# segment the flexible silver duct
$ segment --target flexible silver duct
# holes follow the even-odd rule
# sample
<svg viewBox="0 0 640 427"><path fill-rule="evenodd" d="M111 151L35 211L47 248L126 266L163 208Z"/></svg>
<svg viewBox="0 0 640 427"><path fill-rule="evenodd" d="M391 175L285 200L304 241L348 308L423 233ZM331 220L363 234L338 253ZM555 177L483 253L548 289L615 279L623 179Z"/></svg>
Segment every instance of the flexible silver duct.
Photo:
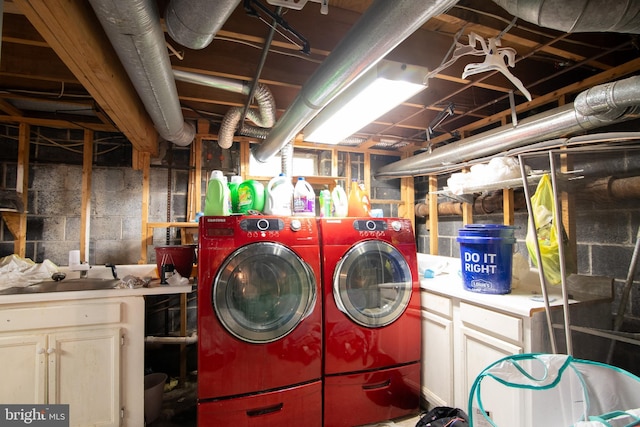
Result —
<svg viewBox="0 0 640 427"><path fill-rule="evenodd" d="M289 177L293 177L293 161L294 143L293 139L286 144L284 146L281 150L281 171L285 176Z"/></svg>
<svg viewBox="0 0 640 427"><path fill-rule="evenodd" d="M259 107L259 111L248 109L245 117L260 127L256 128L243 123L240 132L242 135L255 136L263 136L265 129L259 128L270 128L274 125L275 119L275 104L271 93L267 86L259 84L255 92L254 97ZM244 112L244 108L240 107L232 107L225 115L220 127L218 143L221 148L230 148L233 142L233 137Z"/></svg>
<svg viewBox="0 0 640 427"><path fill-rule="evenodd" d="M202 49L209 45L217 33L239 4L241 0L171 0L165 11L165 23L168 33L172 39L184 46L193 49Z"/></svg>
<svg viewBox="0 0 640 427"><path fill-rule="evenodd" d="M380 60L430 18L442 13L455 4L458 0L437 0L403 1L375 0L347 34L304 85L291 105L274 126L266 140L253 149L256 160L264 162L279 151L287 143L292 140L317 113L359 76Z"/></svg>
<svg viewBox="0 0 640 427"><path fill-rule="evenodd" d="M254 123L256 127L242 123L239 134L264 139L268 136L268 130L262 128L272 128L275 122L275 102L272 94L268 87L262 84L258 84L254 96L255 100L258 105L258 110L247 110L247 118ZM211 87L245 95L249 94L251 89L248 82L194 73L178 70L172 70L176 80ZM225 115L221 124L218 143L221 148L228 148L232 146L234 134L242 117L244 109L240 107L232 107Z"/></svg>
<svg viewBox="0 0 640 427"><path fill-rule="evenodd" d="M155 2L151 0L89 0L93 8L132 82L158 132L163 139L182 146L190 145L195 135L195 127L184 121L165 43L164 35L160 23L160 18Z"/></svg>
<svg viewBox="0 0 640 427"><path fill-rule="evenodd" d="M640 2L633 0L493 0L511 14L536 25L566 32L605 32L640 33Z"/></svg>
<svg viewBox="0 0 640 427"><path fill-rule="evenodd" d="M375 175L377 179L388 179L440 173L451 170L452 165L497 154L508 150L538 142L589 130L635 118L640 108L640 75L614 82L596 86L579 94L573 104L568 104L520 121L516 127L508 125L437 148L431 153L425 152L387 165L379 169Z"/></svg>

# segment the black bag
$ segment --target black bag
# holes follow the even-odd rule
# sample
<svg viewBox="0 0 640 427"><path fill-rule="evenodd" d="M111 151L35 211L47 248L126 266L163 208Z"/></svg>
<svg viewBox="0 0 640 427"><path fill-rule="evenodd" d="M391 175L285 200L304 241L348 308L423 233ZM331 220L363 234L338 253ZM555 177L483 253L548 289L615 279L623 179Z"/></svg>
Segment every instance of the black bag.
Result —
<svg viewBox="0 0 640 427"><path fill-rule="evenodd" d="M444 407L436 407L421 415L420 419L416 425L416 427L469 427L468 418L467 414L462 410L458 408Z"/></svg>

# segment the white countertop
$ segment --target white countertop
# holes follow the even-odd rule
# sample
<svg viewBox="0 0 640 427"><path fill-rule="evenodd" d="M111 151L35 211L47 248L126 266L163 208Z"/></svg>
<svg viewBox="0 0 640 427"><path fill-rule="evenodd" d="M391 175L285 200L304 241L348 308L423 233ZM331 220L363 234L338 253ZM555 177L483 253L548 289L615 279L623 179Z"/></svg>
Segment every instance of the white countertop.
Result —
<svg viewBox="0 0 640 427"><path fill-rule="evenodd" d="M14 294L0 295L0 305L28 302L40 302L89 299L94 298L106 298L153 295L183 294L192 292L195 288L192 278L188 285L160 285L160 281L157 277L156 264L145 264L141 265L117 265L118 277L122 278L131 275L142 278L147 277L152 277L149 287L131 288L121 288L94 290L78 291L52 292ZM107 279L112 278L111 269L103 266L92 266L88 273L88 278L96 278ZM59 271L66 273L67 278L78 278L80 273L76 271L70 271L68 267L62 266Z"/></svg>
<svg viewBox="0 0 640 427"><path fill-rule="evenodd" d="M151 282L150 287L132 288L119 288L98 290L32 293L18 294L0 295L0 305L30 302L42 302L72 300L78 300L96 298L111 298L137 296L158 295L191 293L194 288L193 284L172 286L159 284L159 280L155 280Z"/></svg>
<svg viewBox="0 0 640 427"><path fill-rule="evenodd" d="M459 299L464 301L523 316L531 316L534 312L544 310L545 306L536 272L531 272L531 276L527 277L525 284L519 283L512 289L511 293L498 295L473 292L464 289L462 277L460 276L461 262L460 258L455 258L422 254L418 254L418 263L420 275L420 285L421 289ZM561 286L549 286L548 292L550 306L560 308L563 304ZM423 271L428 268L437 273L434 278L423 278ZM570 305L579 301L569 299Z"/></svg>

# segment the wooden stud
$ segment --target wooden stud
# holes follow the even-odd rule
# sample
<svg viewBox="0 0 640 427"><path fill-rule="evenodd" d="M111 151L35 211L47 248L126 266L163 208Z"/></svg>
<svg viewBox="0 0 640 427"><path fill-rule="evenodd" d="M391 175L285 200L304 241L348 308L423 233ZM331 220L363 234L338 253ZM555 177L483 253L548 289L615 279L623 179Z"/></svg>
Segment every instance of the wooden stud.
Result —
<svg viewBox="0 0 640 427"><path fill-rule="evenodd" d="M503 225L514 225L515 221L514 214L514 189L503 189Z"/></svg>
<svg viewBox="0 0 640 427"><path fill-rule="evenodd" d="M84 134L83 155L81 210L80 239L80 254L82 263L89 261L91 204L91 188L92 174L93 152L93 141L94 133L90 130L85 130Z"/></svg>
<svg viewBox="0 0 640 427"><path fill-rule="evenodd" d="M141 218L141 234L142 232L141 257L138 264L147 264L147 249L148 245L152 244L153 232L153 228L149 233L148 224L149 207L150 187L150 153L146 152L138 152L139 161L142 165L142 195Z"/></svg>

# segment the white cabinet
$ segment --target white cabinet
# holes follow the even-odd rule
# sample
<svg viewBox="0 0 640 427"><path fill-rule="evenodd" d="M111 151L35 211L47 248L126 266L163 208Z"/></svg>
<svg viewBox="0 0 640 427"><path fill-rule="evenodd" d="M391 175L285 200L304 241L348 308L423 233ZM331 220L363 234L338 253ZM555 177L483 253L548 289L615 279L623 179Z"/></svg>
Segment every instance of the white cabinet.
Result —
<svg viewBox="0 0 640 427"><path fill-rule="evenodd" d="M423 280L421 297L422 307L422 395L430 406L448 406L461 408L467 411L469 393L478 374L485 368L494 362L509 355L533 352L551 352L548 335L545 310L539 308L540 303L532 303L531 292L520 291L509 295L485 295L461 290L458 275L446 275L437 283ZM514 399L523 398L517 392L507 393L503 390L492 390L490 384L483 387L483 404L497 425L514 425L513 420L524 420L524 415L517 412L521 405L516 405ZM592 302L586 303L573 303L571 309L573 323L605 328L609 319L609 301ZM574 356L584 358L598 360L597 354L602 354L606 346L594 345L594 341L574 340ZM557 306L553 313L554 323L561 323L562 308ZM556 337L561 353L565 334L557 332ZM524 422L518 425L529 425Z"/></svg>
<svg viewBox="0 0 640 427"><path fill-rule="evenodd" d="M0 337L0 376L6 386L0 388L0 401L9 404L31 403L36 404L46 403L46 362L45 351L47 343L45 335L29 335L7 336L3 333Z"/></svg>
<svg viewBox="0 0 640 427"><path fill-rule="evenodd" d="M528 351L530 340L524 340L523 333L529 322L525 319L507 315L445 296L423 290L422 299L423 303L422 318L423 348L422 392L424 398L432 406L449 406L467 409L468 394L478 373L491 363L505 356ZM485 402L485 409L513 407L515 405L505 405L504 397L493 396Z"/></svg>
<svg viewBox="0 0 640 427"><path fill-rule="evenodd" d="M140 297L127 297L12 304L0 305L0 322L3 326L0 335L0 377L5 385L0 390L0 402L22 404L69 404L70 426L138 426L143 424L143 367L144 299Z"/></svg>

